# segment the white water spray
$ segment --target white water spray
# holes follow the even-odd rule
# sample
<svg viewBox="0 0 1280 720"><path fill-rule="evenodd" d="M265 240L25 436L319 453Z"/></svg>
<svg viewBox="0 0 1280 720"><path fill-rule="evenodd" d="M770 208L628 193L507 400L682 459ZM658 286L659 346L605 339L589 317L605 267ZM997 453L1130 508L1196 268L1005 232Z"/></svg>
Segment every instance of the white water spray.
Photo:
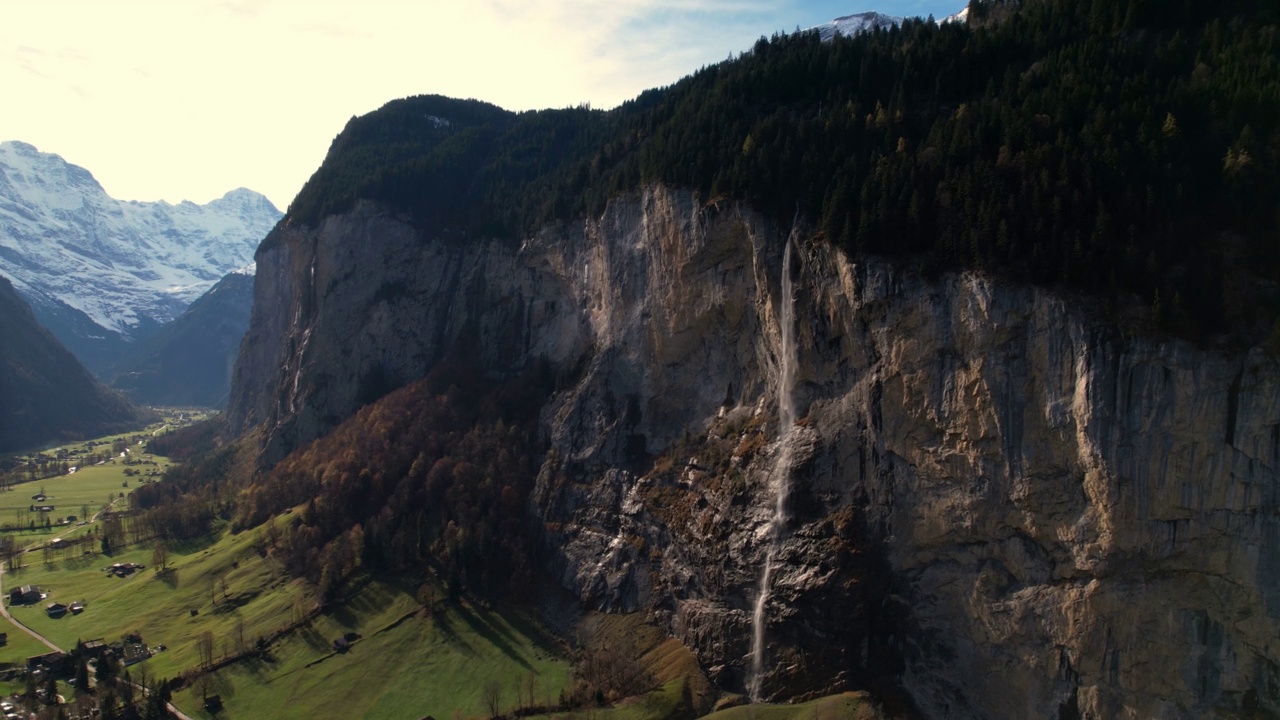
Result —
<svg viewBox="0 0 1280 720"><path fill-rule="evenodd" d="M775 499L773 515L767 529L768 546L752 617L752 643L748 692L752 702L760 702L764 672L766 609L775 559L785 527L792 458L792 445L788 438L796 421L793 394L797 361L793 288L790 273L792 243L789 237L784 252L781 276L780 316L781 354L779 361L778 405L780 450L769 481Z"/></svg>

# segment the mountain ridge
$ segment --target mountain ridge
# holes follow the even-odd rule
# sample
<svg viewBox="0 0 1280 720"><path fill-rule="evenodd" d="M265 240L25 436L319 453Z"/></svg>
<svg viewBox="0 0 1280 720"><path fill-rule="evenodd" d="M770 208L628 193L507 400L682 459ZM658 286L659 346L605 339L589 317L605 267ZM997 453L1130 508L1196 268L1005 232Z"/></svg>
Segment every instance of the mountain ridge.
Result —
<svg viewBox="0 0 1280 720"><path fill-rule="evenodd" d="M290 520L318 557L338 556L356 527L397 544L405 555L367 559L383 570L454 553L450 524L480 538L501 531L431 500L455 474L523 505L544 568L589 609L643 613L691 647L723 690L779 700L857 688L905 690L925 718L1273 716L1280 712L1276 637L1279 619L1280 369L1249 314L1213 313L1273 286L1275 218L1253 212L1244 200L1266 198L1277 151L1256 139L1257 99L1277 97L1276 28L1247 17L1225 33L1209 3L1188 3L1171 16L1148 4L1067 2L1019 4L1017 21L984 21L990 3L973 3L974 25L905 20L898 30L822 40L815 32L761 39L749 52L611 111L485 116L454 132L430 119L481 107L434 96L398 100L348 124L302 194L259 250L253 318L238 360L227 417L231 432L257 448L260 476L242 494L258 521L301 501L280 490L315 490L313 519ZM529 373L546 379L536 434L547 446L526 499L523 482L396 446L399 466L376 468L344 450L341 465L305 458L354 416L371 455L395 439L393 390L438 374L443 411L465 382L502 385ZM1196 57L1215 57L1212 88L1192 71ZM1210 328L1240 332L1228 341L1195 333L1193 312ZM1203 113L1200 92L1226 93L1221 112ZM794 396L797 421L784 428L783 394Z"/></svg>
<svg viewBox="0 0 1280 720"><path fill-rule="evenodd" d="M250 267L228 274L203 295L190 304L178 318L158 329L155 334L130 345L123 355L105 374L107 384L122 391L135 402L155 406L191 406L221 408L228 400L233 365L248 324L252 304L254 279Z"/></svg>
<svg viewBox="0 0 1280 720"><path fill-rule="evenodd" d="M0 336L5 339L0 345L0 441L0 451L21 450L57 441L80 440L139 427L150 414L134 407L120 394L97 381L48 331L37 323L29 307L6 278L0 277Z"/></svg>
<svg viewBox="0 0 1280 720"><path fill-rule="evenodd" d="M0 142L0 271L31 304L38 318L93 371L100 373L123 348L179 316L184 308L229 272L250 264L258 243L282 215L263 195L239 187L206 204L127 201L112 199L89 171L20 141Z"/></svg>

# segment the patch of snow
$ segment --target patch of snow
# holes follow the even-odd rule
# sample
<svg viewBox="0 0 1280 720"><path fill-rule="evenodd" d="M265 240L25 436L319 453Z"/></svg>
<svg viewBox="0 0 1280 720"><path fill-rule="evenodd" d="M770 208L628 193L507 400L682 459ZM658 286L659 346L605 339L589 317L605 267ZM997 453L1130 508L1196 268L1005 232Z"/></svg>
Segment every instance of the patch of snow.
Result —
<svg viewBox="0 0 1280 720"><path fill-rule="evenodd" d="M817 30L824 41L829 40L838 35L850 37L863 33L896 26L900 24L904 18L895 16L890 16L875 12L864 12L836 18L829 23L810 29Z"/></svg>
<svg viewBox="0 0 1280 720"><path fill-rule="evenodd" d="M839 17L826 24L817 26L808 30L816 30L824 41L830 40L837 35L848 37L852 37L862 33L898 26L904 21L904 17L892 16L872 11L868 11ZM967 22L968 6L954 14L937 21L939 24L951 22Z"/></svg>

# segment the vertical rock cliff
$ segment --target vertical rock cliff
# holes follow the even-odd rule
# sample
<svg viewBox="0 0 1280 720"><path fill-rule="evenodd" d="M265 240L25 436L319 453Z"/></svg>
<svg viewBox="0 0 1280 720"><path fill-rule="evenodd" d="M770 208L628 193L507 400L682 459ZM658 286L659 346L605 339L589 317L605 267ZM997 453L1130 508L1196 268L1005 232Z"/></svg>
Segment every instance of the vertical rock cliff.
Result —
<svg viewBox="0 0 1280 720"><path fill-rule="evenodd" d="M1226 354L1124 331L1090 314L1085 301L966 274L929 279L895 264L855 262L798 228L776 227L739 204L699 205L691 194L659 187L615 200L599 218L546 227L518 244L420 236L406 223L367 203L314 227L278 226L259 251L253 316L236 371L228 417L236 432L259 434L267 464L334 427L360 405L420 376L460 343L472 348L487 374L502 378L545 358L563 379L542 412L549 452L530 505L556 576L591 607L644 610L689 644L722 686L743 690L749 663L751 619L773 511L768 475L785 454L792 484L765 610L764 698L795 697L848 686L900 686L929 718L1228 717L1280 714L1280 365L1260 351ZM777 420L783 242L795 238L796 424L784 433Z"/></svg>

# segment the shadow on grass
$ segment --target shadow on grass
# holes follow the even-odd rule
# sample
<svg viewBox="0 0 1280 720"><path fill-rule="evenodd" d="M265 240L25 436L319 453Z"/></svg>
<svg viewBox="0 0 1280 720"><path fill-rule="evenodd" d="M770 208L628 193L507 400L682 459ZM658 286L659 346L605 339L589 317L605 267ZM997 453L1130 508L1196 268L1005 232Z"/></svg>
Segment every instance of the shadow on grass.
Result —
<svg viewBox="0 0 1280 720"><path fill-rule="evenodd" d="M179 556L188 555L207 549L217 543L221 533L213 532L209 532L199 537L190 539L168 541L167 546L170 554Z"/></svg>
<svg viewBox="0 0 1280 720"><path fill-rule="evenodd" d="M460 618L467 623L474 632L478 634L512 660L524 668L532 671L533 668L510 642L512 636L507 630L494 623L487 616L489 612L476 612L461 603L452 607Z"/></svg>
<svg viewBox="0 0 1280 720"><path fill-rule="evenodd" d="M157 574L155 577L171 589L177 588L179 584L179 574L177 570L173 568L169 568L164 571Z"/></svg>
<svg viewBox="0 0 1280 720"><path fill-rule="evenodd" d="M46 569L59 570L57 569L70 570L80 570L98 564L99 558L95 555L83 555L66 559L45 565Z"/></svg>
<svg viewBox="0 0 1280 720"><path fill-rule="evenodd" d="M307 624L297 630L297 636L305 642L310 649L319 652L328 652L331 648L329 642L312 624Z"/></svg>
<svg viewBox="0 0 1280 720"><path fill-rule="evenodd" d="M476 655L475 649L456 632L448 618L447 614L442 613L436 622L436 627L444 638L446 644L459 648L464 652L472 656Z"/></svg>
<svg viewBox="0 0 1280 720"><path fill-rule="evenodd" d="M215 606L213 612L218 613L232 613L237 611L242 607L250 603L260 595L261 591L255 588L244 592L223 596Z"/></svg>
<svg viewBox="0 0 1280 720"><path fill-rule="evenodd" d="M357 625L358 619L356 615L345 605L340 605L330 612L330 617L339 625L346 628L353 628Z"/></svg>
<svg viewBox="0 0 1280 720"><path fill-rule="evenodd" d="M525 613L506 605L503 609L502 616L506 623L517 632L526 637L538 648L554 654L559 654L562 650L561 641L552 633L542 626L531 620Z"/></svg>
<svg viewBox="0 0 1280 720"><path fill-rule="evenodd" d="M333 604L327 614L343 627L356 628L360 623L360 617L370 618L378 615L380 611L395 603L397 592L412 598L412 595L401 582L391 581L376 584L370 576L362 576L348 586L341 601Z"/></svg>

